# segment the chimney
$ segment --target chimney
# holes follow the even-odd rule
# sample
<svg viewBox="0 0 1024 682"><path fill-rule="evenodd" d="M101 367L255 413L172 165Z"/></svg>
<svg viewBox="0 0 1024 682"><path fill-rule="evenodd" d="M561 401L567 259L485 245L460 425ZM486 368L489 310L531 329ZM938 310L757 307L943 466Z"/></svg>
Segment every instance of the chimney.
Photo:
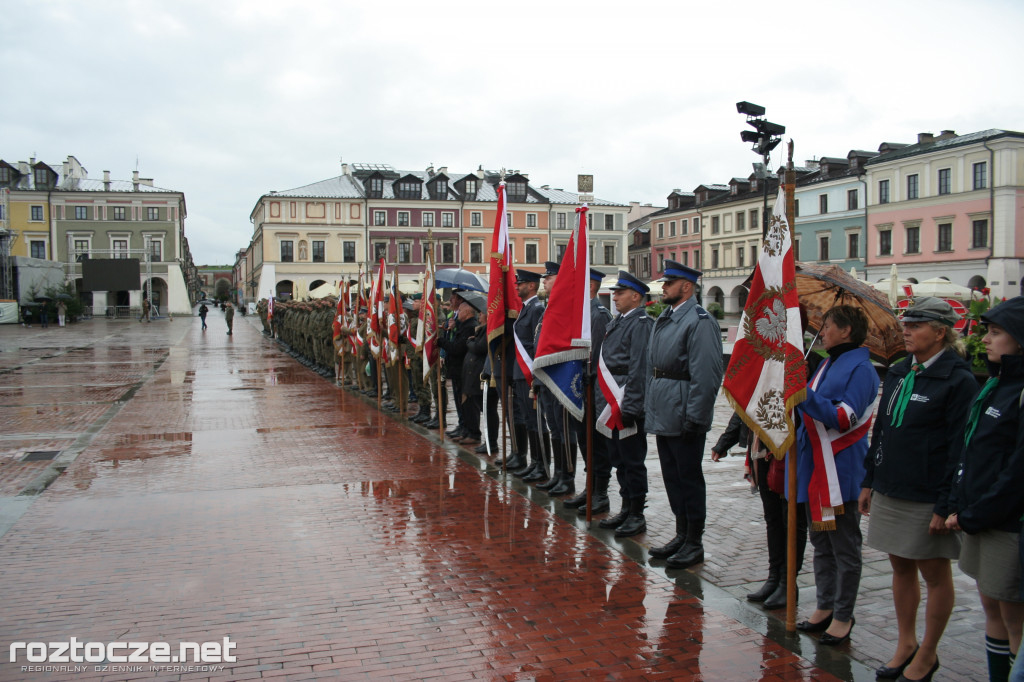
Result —
<svg viewBox="0 0 1024 682"><path fill-rule="evenodd" d="M935 139L939 140L943 140L952 139L957 137L955 131L951 130L943 130L940 135Z"/></svg>
<svg viewBox="0 0 1024 682"><path fill-rule="evenodd" d="M341 164L342 174L345 175L350 175L349 165L347 163L343 163Z"/></svg>
<svg viewBox="0 0 1024 682"><path fill-rule="evenodd" d="M109 192L111 184L110 177L110 170L103 170L103 179L104 191Z"/></svg>
<svg viewBox="0 0 1024 682"><path fill-rule="evenodd" d="M431 177L435 174L433 165L431 163L426 169L426 173Z"/></svg>
<svg viewBox="0 0 1024 682"><path fill-rule="evenodd" d="M438 168L438 174L442 174L447 175L448 168L445 166L443 166Z"/></svg>
<svg viewBox="0 0 1024 682"><path fill-rule="evenodd" d="M482 165L480 165L477 170L476 174L479 179L483 180L485 176L485 173L482 167Z"/></svg>
<svg viewBox="0 0 1024 682"><path fill-rule="evenodd" d="M133 187L133 191L139 191L139 170L134 170L132 178Z"/></svg>
<svg viewBox="0 0 1024 682"><path fill-rule="evenodd" d="M929 144L934 142L935 140L934 136L930 133L918 133L918 144Z"/></svg>

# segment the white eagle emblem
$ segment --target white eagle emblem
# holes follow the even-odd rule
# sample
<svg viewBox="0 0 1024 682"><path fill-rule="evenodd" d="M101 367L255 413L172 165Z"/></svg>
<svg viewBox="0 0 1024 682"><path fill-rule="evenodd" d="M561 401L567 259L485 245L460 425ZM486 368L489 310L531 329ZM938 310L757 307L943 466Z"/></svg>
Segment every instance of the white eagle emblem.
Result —
<svg viewBox="0 0 1024 682"><path fill-rule="evenodd" d="M756 321L756 329L759 335L766 340L773 343L778 343L785 339L786 331L787 312L784 302L780 299L775 299L771 308L765 308L765 316Z"/></svg>

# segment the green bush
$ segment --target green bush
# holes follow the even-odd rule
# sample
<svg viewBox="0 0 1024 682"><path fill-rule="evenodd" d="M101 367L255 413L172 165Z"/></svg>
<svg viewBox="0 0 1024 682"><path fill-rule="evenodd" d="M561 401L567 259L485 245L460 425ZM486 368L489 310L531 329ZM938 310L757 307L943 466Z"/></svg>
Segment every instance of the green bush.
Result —
<svg viewBox="0 0 1024 682"><path fill-rule="evenodd" d="M653 318L657 319L668 306L660 301L651 301L646 304L645 309L648 315Z"/></svg>
<svg viewBox="0 0 1024 682"><path fill-rule="evenodd" d="M991 305L987 298L970 302L967 316L970 327L970 333L964 337L968 361L972 364L972 369L979 373L987 372L986 353L982 340L987 330L981 319L982 315L990 309Z"/></svg>
<svg viewBox="0 0 1024 682"><path fill-rule="evenodd" d="M722 320L725 315L723 307L719 303L715 302L711 302L706 306L706 310L717 320Z"/></svg>

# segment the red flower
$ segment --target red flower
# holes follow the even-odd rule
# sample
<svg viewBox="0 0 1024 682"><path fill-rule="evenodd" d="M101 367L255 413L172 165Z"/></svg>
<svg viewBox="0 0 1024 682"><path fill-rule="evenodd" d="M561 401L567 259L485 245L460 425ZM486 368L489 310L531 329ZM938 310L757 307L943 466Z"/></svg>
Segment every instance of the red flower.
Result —
<svg viewBox="0 0 1024 682"><path fill-rule="evenodd" d="M990 294L991 290L989 287L985 287L981 290L984 296L985 294L986 296Z"/></svg>

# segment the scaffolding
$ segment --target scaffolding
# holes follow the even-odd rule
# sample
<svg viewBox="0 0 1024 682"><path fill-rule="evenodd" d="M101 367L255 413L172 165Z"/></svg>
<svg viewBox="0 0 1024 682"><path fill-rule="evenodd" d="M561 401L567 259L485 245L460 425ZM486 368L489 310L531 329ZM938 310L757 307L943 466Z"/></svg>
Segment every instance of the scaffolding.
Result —
<svg viewBox="0 0 1024 682"><path fill-rule="evenodd" d="M9 227L9 188L1 188L0 193L0 299L14 300L13 279L13 267L11 261L11 248L17 236Z"/></svg>

